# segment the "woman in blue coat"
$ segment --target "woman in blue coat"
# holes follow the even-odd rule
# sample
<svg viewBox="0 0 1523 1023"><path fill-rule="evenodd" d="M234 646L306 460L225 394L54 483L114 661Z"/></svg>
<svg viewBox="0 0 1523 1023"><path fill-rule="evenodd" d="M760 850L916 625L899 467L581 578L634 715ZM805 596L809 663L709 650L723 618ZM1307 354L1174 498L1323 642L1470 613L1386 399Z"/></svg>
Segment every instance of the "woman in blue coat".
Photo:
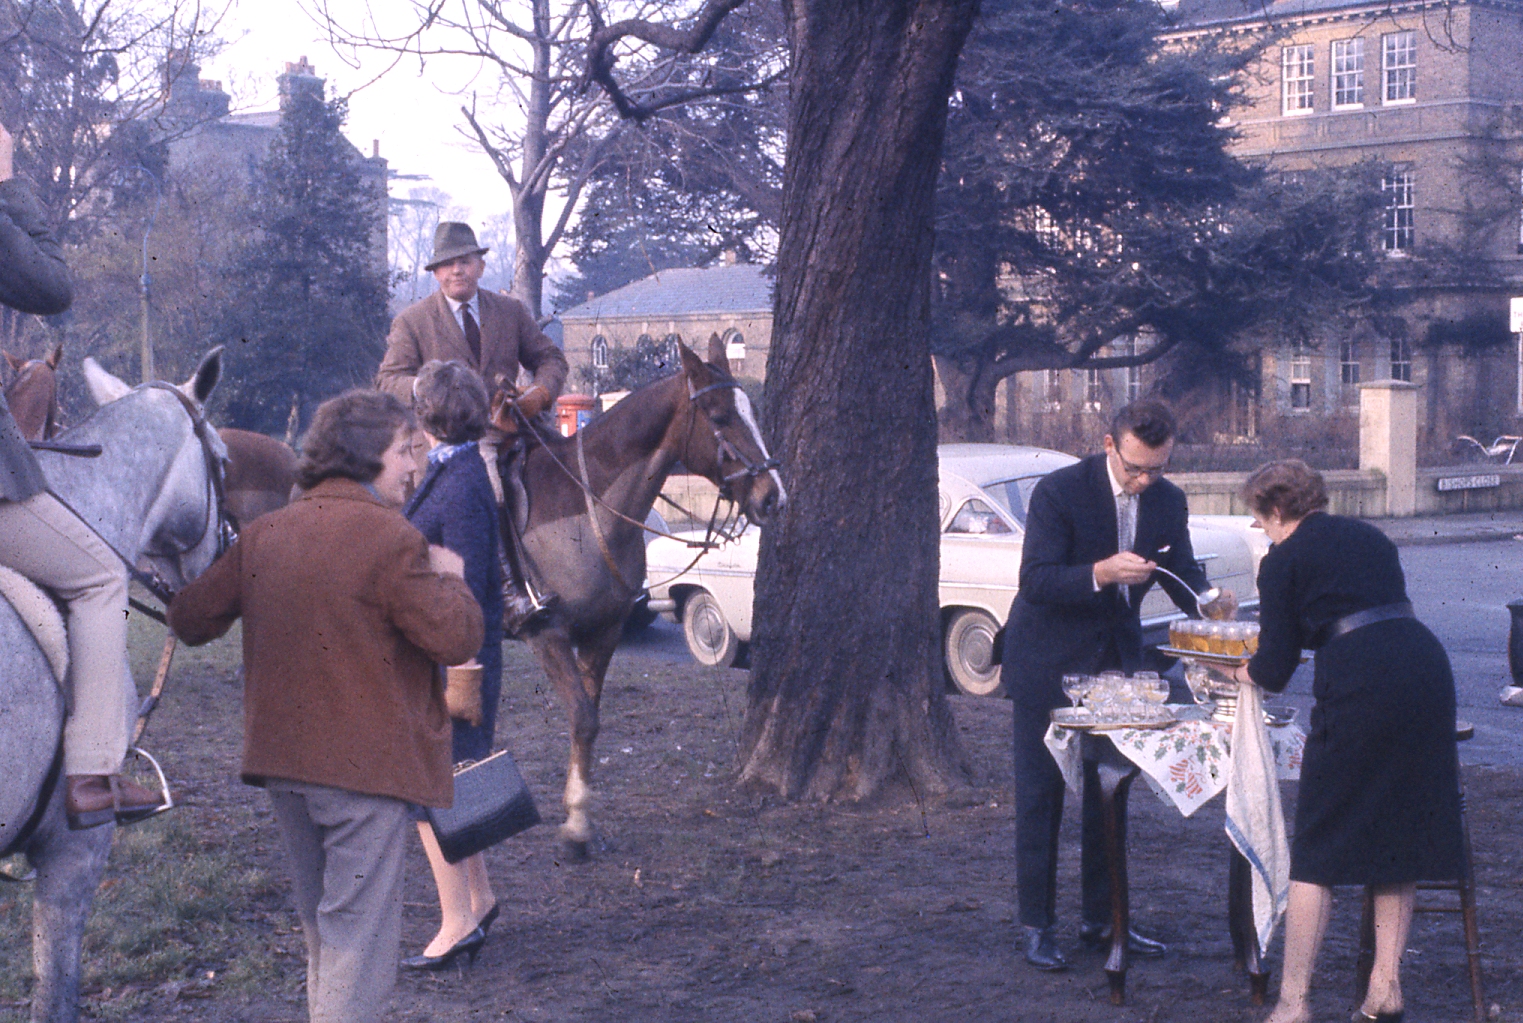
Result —
<svg viewBox="0 0 1523 1023"><path fill-rule="evenodd" d="M403 513L428 540L458 553L464 561L466 582L481 607L486 625L484 641L475 661L482 667L480 725L453 718L453 762L483 760L491 751L502 673L502 577L496 500L477 443L487 427L488 395L481 377L462 363L433 360L421 367L414 390L414 409L430 448L426 473ZM474 959L498 910L481 853L452 865L445 861L429 823L421 821L418 828L438 887L442 913L441 928L420 955L402 960L404 969L442 970L462 954Z"/></svg>

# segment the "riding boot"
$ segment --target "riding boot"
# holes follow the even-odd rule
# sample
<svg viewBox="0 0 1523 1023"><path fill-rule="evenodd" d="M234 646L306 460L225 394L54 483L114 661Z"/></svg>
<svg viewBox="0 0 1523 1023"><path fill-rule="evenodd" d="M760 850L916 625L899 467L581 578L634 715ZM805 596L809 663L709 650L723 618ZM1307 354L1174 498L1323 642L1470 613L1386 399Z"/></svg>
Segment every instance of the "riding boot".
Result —
<svg viewBox="0 0 1523 1023"><path fill-rule="evenodd" d="M118 825L136 823L167 809L163 795L153 791L122 775L72 775L67 777L65 808L69 826L73 830L82 830L95 827L115 820Z"/></svg>
<svg viewBox="0 0 1523 1023"><path fill-rule="evenodd" d="M502 482L504 502L501 511L503 539L501 564L503 569L503 626L506 636L515 637L530 634L547 621L555 603L554 594L537 594L529 582L521 542L522 532L527 520L527 496L521 479L522 441L517 441L510 447L505 447L499 455L499 471Z"/></svg>

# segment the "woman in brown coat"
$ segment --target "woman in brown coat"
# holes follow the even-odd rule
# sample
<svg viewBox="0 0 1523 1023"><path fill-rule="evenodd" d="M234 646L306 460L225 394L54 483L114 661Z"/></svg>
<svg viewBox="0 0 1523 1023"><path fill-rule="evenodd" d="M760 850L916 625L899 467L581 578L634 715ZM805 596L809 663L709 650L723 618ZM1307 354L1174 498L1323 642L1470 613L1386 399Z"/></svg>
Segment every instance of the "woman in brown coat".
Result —
<svg viewBox="0 0 1523 1023"><path fill-rule="evenodd" d="M433 665L465 663L479 650L483 635L482 613L463 580L459 556L429 544L396 510L413 470L411 413L390 394L353 390L321 405L305 440L298 472L305 494L295 502L248 525L235 545L198 580L179 594L169 611L171 628L192 646L220 636L241 616L243 623L245 742L242 778L268 790L285 844L308 951L308 1004L313 1021L355 1023L379 1019L395 978L400 933L402 865L411 804L448 807L453 797L450 723Z"/></svg>

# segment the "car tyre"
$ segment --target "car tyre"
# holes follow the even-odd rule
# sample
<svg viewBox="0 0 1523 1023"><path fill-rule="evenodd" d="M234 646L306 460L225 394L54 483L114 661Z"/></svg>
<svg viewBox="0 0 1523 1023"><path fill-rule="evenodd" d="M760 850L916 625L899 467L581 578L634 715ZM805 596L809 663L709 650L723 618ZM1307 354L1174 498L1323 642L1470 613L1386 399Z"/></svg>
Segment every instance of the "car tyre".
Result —
<svg viewBox="0 0 1523 1023"><path fill-rule="evenodd" d="M953 614L946 629L944 648L945 663L949 677L959 693L976 696L1005 696L1000 666L994 662L994 644L999 628L997 621L982 610L964 609Z"/></svg>
<svg viewBox="0 0 1523 1023"><path fill-rule="evenodd" d="M689 597L684 604L682 617L684 637L691 655L702 665L714 667L730 667L735 665L740 651L741 643L725 617L717 600L708 592L700 590Z"/></svg>

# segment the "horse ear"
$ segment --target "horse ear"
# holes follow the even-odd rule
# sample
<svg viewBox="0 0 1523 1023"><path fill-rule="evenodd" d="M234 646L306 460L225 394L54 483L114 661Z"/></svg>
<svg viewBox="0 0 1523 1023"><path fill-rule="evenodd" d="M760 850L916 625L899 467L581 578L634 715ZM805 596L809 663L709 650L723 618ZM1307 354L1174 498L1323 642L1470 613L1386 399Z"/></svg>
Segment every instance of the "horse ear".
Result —
<svg viewBox="0 0 1523 1023"><path fill-rule="evenodd" d="M6 360L12 370L18 372L24 364L23 360L8 351L4 351L3 353Z"/></svg>
<svg viewBox="0 0 1523 1023"><path fill-rule="evenodd" d="M708 367L698 355L683 342L678 342L680 357L686 374L690 381L694 382L696 386L702 386L698 381L707 382L711 372Z"/></svg>
<svg viewBox="0 0 1523 1023"><path fill-rule="evenodd" d="M44 360L45 364L51 369L56 370L60 362L63 349L63 343L59 342L48 356Z"/></svg>
<svg viewBox="0 0 1523 1023"><path fill-rule="evenodd" d="M726 352L726 347L717 332L711 334L708 344L708 362L717 368L726 376L732 375Z"/></svg>
<svg viewBox="0 0 1523 1023"><path fill-rule="evenodd" d="M87 387L93 399L98 406L103 406L122 397L131 390L131 386L102 367L93 357L86 356L81 364Z"/></svg>
<svg viewBox="0 0 1523 1023"><path fill-rule="evenodd" d="M202 359L196 370L185 384L179 388L198 404L204 405L219 383L222 371L222 360L223 346L217 346L210 350Z"/></svg>

